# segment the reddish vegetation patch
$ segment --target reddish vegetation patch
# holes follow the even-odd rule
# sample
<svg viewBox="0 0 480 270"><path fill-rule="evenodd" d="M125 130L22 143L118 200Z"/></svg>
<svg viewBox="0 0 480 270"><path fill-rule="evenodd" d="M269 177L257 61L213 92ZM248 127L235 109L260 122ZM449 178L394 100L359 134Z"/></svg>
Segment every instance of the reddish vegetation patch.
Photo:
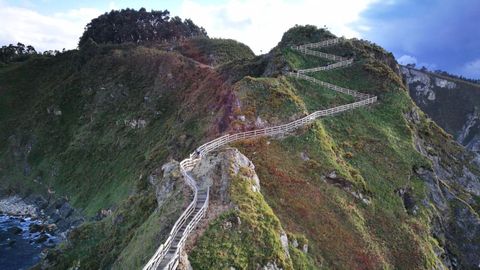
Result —
<svg viewBox="0 0 480 270"><path fill-rule="evenodd" d="M425 235L429 234L427 228L418 223L410 223L406 220L402 219L398 220L398 218L389 216L384 213L378 213L366 212L367 225L372 233L378 237L380 241L386 244L390 253L391 263L402 269L420 269L424 268L422 251L420 247L422 243L420 243L401 227L402 223L407 223L410 228L414 229L417 235Z"/></svg>
<svg viewBox="0 0 480 270"><path fill-rule="evenodd" d="M286 229L291 232L305 234L310 241L311 251L319 264L324 260L334 268L351 269L376 269L381 267L379 258L369 250L365 242L349 221L345 212L332 197L330 193L333 189L315 179L311 179L292 167L302 168L302 166L296 166L295 161L288 160L287 155L275 142L268 145L264 141L260 141L256 144L242 145L242 151L251 158L256 166L256 170L261 180L262 191L266 196L268 202L272 207Z"/></svg>
<svg viewBox="0 0 480 270"><path fill-rule="evenodd" d="M185 89L180 93L178 93L177 98L181 99L182 108L186 111L180 117L184 117L183 121L187 121L200 115L206 115L213 118L207 132L206 137L211 138L215 137L224 132L229 126L231 120L232 108L234 97L231 84L225 80L223 76L213 69L205 67L197 62L171 54L170 57L166 57L159 66L159 72L162 76L158 83L169 89Z"/></svg>
<svg viewBox="0 0 480 270"><path fill-rule="evenodd" d="M197 61L201 63L209 66L213 64L211 60L208 56L203 53L198 47L195 42L196 41L191 39L187 39L183 41L179 47L179 48L183 55L184 55Z"/></svg>
<svg viewBox="0 0 480 270"><path fill-rule="evenodd" d="M410 217L404 213L390 213L375 205L363 206L345 193L339 183L329 184L329 179L325 176L325 181L321 180L316 167L308 166L308 161L304 161L300 158L300 154L291 154L291 145L273 140L267 143L267 138L238 145L242 152L253 161L260 179L262 192L287 231L294 233L304 234L309 240L311 253L317 261L318 266L322 265L337 269L376 269L385 268L385 263L398 269L425 269L425 257L421 237L429 234L427 227L415 218ZM363 232L359 231L353 219L359 212L365 221Z"/></svg>
<svg viewBox="0 0 480 270"><path fill-rule="evenodd" d="M232 117L232 104L234 101L234 95L230 84L224 81L222 76L213 70L203 70L209 74L202 80L192 86L192 92L185 95L192 101L192 107L187 108L193 108L196 106L200 106L205 113L217 113L217 119L215 120L215 124L208 133L206 136L213 137L226 131L229 127ZM198 108L191 111L198 112Z"/></svg>

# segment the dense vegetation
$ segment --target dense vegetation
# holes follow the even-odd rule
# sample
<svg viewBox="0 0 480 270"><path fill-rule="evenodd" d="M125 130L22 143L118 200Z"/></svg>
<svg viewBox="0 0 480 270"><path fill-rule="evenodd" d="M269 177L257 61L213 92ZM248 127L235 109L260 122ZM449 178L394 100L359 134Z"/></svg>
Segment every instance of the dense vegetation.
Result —
<svg viewBox="0 0 480 270"><path fill-rule="evenodd" d="M21 62L33 57L51 57L65 52L65 48L61 52L57 50L49 50L42 52L36 50L33 46L29 45L26 46L22 43L18 42L16 45L12 44L2 46L0 49L0 65L4 65L11 62Z"/></svg>
<svg viewBox="0 0 480 270"><path fill-rule="evenodd" d="M146 262L181 211L183 198L180 187L179 196L164 207L156 211L155 195L149 179L170 158L181 159L213 132L218 132L214 127L216 122L224 116L227 95L220 76L210 69L199 66L196 62L177 53L159 49L128 45L100 45L77 51L71 51L52 57L33 58L0 68L0 151L0 195L15 194L27 195L33 192L48 196L51 191L57 197L64 197L90 220L72 233L70 241L48 257L52 268L65 269L77 263L88 268L109 268L118 258L125 269L136 269ZM114 212L99 222L95 219L103 211ZM138 251L142 256L131 256Z"/></svg>
<svg viewBox="0 0 480 270"><path fill-rule="evenodd" d="M243 167L237 175L231 175L232 183L229 187L229 192L232 202L239 207L224 213L212 223L191 255L193 269L227 269L231 267L238 269L254 269L259 265L265 265L269 262L274 262L283 269L292 269L292 261L286 256L278 237L282 229L280 222L260 193L252 191L253 182L250 176L254 173Z"/></svg>
<svg viewBox="0 0 480 270"><path fill-rule="evenodd" d="M5 45L0 48L0 62L6 63L8 62L15 61L19 61L25 59L29 56L32 55L37 54L37 52L34 47L30 45L26 46L20 42L15 45L11 44L7 46Z"/></svg>
<svg viewBox="0 0 480 270"><path fill-rule="evenodd" d="M79 41L79 46L82 46L90 39L97 43L110 43L117 44L130 42L136 44L148 42L162 42L177 39L201 36L207 36L206 30L194 24L192 20L188 19L183 20L177 16L171 18L168 10L147 12L145 8L137 10L127 8L119 11L113 10L94 19L85 27L85 31Z"/></svg>

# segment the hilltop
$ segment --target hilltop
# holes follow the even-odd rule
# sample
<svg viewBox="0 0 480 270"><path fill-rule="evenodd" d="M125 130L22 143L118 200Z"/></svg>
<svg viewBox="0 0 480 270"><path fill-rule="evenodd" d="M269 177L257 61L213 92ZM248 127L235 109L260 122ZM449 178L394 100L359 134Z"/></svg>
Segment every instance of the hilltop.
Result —
<svg viewBox="0 0 480 270"><path fill-rule="evenodd" d="M352 98L282 74L289 71L329 64L326 60L307 57L289 46L334 38L331 32L311 26L296 26L287 31L277 46L265 55L255 56L247 46L236 41L199 36L171 40L167 42L131 43L88 42L78 49L51 56L38 56L0 66L0 126L0 189L0 195L42 196L53 200L63 198L84 216L85 222L70 232L67 241L49 252L36 268L63 269L78 267L85 269L140 269L164 240L177 219L190 200L190 192L180 174L177 163L202 144L222 134L285 123L317 110L351 102ZM187 245L188 261L195 269L256 269L377 269L381 268L416 269L475 268L480 247L480 168L473 163L474 157L418 108L410 97L394 57L380 47L365 40L350 39L322 51L354 59L353 66L313 74L317 79L378 96L378 105L320 119L294 136L243 141L207 156L195 173L212 184L212 202L208 216Z"/></svg>

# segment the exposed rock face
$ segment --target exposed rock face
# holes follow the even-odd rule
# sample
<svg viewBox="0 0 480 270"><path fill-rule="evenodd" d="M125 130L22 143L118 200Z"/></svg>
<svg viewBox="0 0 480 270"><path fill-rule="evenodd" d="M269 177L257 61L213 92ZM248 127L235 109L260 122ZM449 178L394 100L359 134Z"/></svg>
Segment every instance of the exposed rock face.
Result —
<svg viewBox="0 0 480 270"><path fill-rule="evenodd" d="M417 149L433 163L433 171L419 168L416 173L425 181L433 207L432 211L436 216L432 224L432 233L439 243L439 248L435 250L435 254L441 259L444 265L450 269L478 269L480 262L480 220L478 211L472 206L479 205L475 201L475 196L479 197L480 187L480 179L472 170L472 168L461 164L470 164L478 170L480 163L480 121L478 105L480 98L480 87L459 82L455 82L413 69L402 67L402 72L405 77L411 96L419 107L440 126L455 137L456 141L475 153L477 157L469 162L466 156L451 153L447 156L438 156L429 151L432 146L417 135L415 142ZM414 110L407 118L416 124L420 123L420 118ZM446 160L454 160L453 165L446 165Z"/></svg>
<svg viewBox="0 0 480 270"><path fill-rule="evenodd" d="M252 191L260 191L260 184L258 176L254 172L255 167L251 161L236 149L232 148L228 148L220 152L211 154L201 160L201 161L194 169L192 173L195 175L195 179L200 181L201 188L208 186L211 187L210 195L213 200L219 200L220 203L224 204L228 204L230 201L228 193L232 170L234 175L238 174L240 170L247 168L254 173L251 176L253 180Z"/></svg>
<svg viewBox="0 0 480 270"><path fill-rule="evenodd" d="M231 167L234 173L238 173L241 167L254 170L254 164L236 149L232 148L227 148L222 151L211 153L207 156L202 158L199 164L196 165L191 172L201 189L210 187L210 197L208 209L204 221L199 223L197 229L193 231L187 241L185 249L187 253L193 248L197 240L205 231L208 227L208 223L214 220L226 211L235 207L231 200L229 192L231 181ZM242 223L238 216L236 220L230 220L222 224L223 229L230 229ZM260 189L258 177L254 173L254 179L256 179L256 184L252 186L252 190L256 188ZM182 265L189 265L189 262Z"/></svg>
<svg viewBox="0 0 480 270"><path fill-rule="evenodd" d="M480 155L480 119L479 115L480 93L480 86L456 79L450 79L434 74L402 66L400 68L412 98L421 109L440 126L446 131L455 137L457 141L468 149Z"/></svg>
<svg viewBox="0 0 480 270"><path fill-rule="evenodd" d="M435 84L437 87L450 89L454 89L456 87L456 83L455 82L447 81L447 80L436 77L435 78Z"/></svg>
<svg viewBox="0 0 480 270"><path fill-rule="evenodd" d="M265 266L257 268L263 270L282 270L282 268L278 267L275 262L271 263L273 262L268 262Z"/></svg>
<svg viewBox="0 0 480 270"><path fill-rule="evenodd" d="M183 251L180 255L178 269L181 270L193 270L193 269L191 265L189 260L188 259L188 255L184 252Z"/></svg>
<svg viewBox="0 0 480 270"><path fill-rule="evenodd" d="M477 153L480 153L480 115L476 106L475 109L472 113L467 114L467 119L462 128L456 140L463 145L468 149Z"/></svg>
<svg viewBox="0 0 480 270"><path fill-rule="evenodd" d="M244 166L254 169L253 163L236 149L228 148L222 151L211 153L207 156L202 158L199 164L196 165L191 172L201 189L210 187L209 200L209 208L205 216L205 220L200 222L196 230L193 231L191 235L187 240L185 248L187 254L193 249L197 240L205 231L208 227L209 223L214 220L226 211L235 207L231 200L229 192L231 177L230 167L232 166L234 171L239 172L240 166ZM222 228L227 230L232 229L233 225L241 224L241 220L238 216L236 220L227 221L222 224ZM188 269L188 256L185 255L184 262L181 269Z"/></svg>
<svg viewBox="0 0 480 270"><path fill-rule="evenodd" d="M434 101L436 96L433 90L434 85L428 75L422 72L413 69L409 69L405 67L401 67L401 71L406 78L407 84L412 87L411 93L413 92L417 100L422 103L426 104L431 101Z"/></svg>
<svg viewBox="0 0 480 270"><path fill-rule="evenodd" d="M165 164L159 169L158 169L148 177L149 182L155 187L155 192L159 208L168 198L173 195L173 191L176 185L184 185L183 175L182 177L180 170L179 162L175 161L172 161Z"/></svg>
<svg viewBox="0 0 480 270"><path fill-rule="evenodd" d="M430 204L423 202L427 205L431 205L435 217L432 221L432 233L439 243L439 248L435 252L438 256L449 269L477 269L480 264L480 222L480 216L473 206L478 205L475 198L478 198L480 190L480 177L471 170L478 170L478 167L468 167L461 164L468 164L470 157L463 152L451 153L444 156L438 156L429 150L436 146L431 145L418 134L415 135L415 144L418 151L432 162L432 170L421 168L416 168L415 173L425 182L429 196ZM413 111L406 117L411 121L418 124L418 113ZM399 190L398 192L403 198L407 209L407 198L408 190ZM445 144L452 144L450 141ZM452 160L456 162L447 162Z"/></svg>
<svg viewBox="0 0 480 270"><path fill-rule="evenodd" d="M283 248L285 253L287 257L290 257L289 250L289 240L286 233L283 230L280 235L280 241L282 245L282 249Z"/></svg>
<svg viewBox="0 0 480 270"><path fill-rule="evenodd" d="M397 194L402 198L406 211L410 214L416 215L418 210L418 207L413 196L411 195L412 191L413 190L409 187L405 188L401 188L396 191Z"/></svg>
<svg viewBox="0 0 480 270"><path fill-rule="evenodd" d="M370 205L371 201L369 197L363 194L358 190L355 190L350 182L343 178L338 176L336 171L331 171L328 175L324 176L321 177L322 180L337 187L342 189L346 192L351 194L354 197L361 201L365 204Z"/></svg>
<svg viewBox="0 0 480 270"><path fill-rule="evenodd" d="M10 215L28 216L41 219L50 224L55 224L55 232L63 237L73 228L84 222L84 217L80 212L73 208L67 198L56 195L55 190L46 184L43 180L41 175L33 177L33 182L37 184L39 189L47 190L46 194L39 192L31 193L31 191L26 191L17 193L15 190L5 189L5 185L0 185L0 212L4 212ZM10 136L8 140L9 151L11 152L12 166L16 167L22 171L24 176L32 176L32 167L29 161L29 156L37 143L37 138L34 136L20 135L16 134ZM57 116L61 115L60 109L56 106L47 107L47 112ZM54 177L58 175L58 168L57 164L53 163L50 168L49 175ZM11 176L0 174L0 183L4 179L8 181ZM6 160L10 157L7 156Z"/></svg>
<svg viewBox="0 0 480 270"><path fill-rule="evenodd" d="M192 174L199 184L200 188L210 187L210 199L209 208L205 220L199 224L198 229L194 231L187 241L187 253L191 250L197 240L201 239L199 246L206 239L198 238L206 231L208 226L216 226L215 232L221 231L224 242L235 241L236 234L251 230L256 226L267 226L271 229L275 230L275 235L271 235L272 239L269 241L275 241L280 248L281 257L290 260L289 247L289 240L287 234L280 225L276 227L271 224L265 224L260 221L248 219L253 215L260 217L267 215L261 208L257 209L249 199L238 201L238 196L253 197L258 198L263 196L255 194L260 192L260 182L255 170L253 163L238 150L234 148L227 148L211 153L202 159L198 165L192 170ZM275 257L264 263L256 265L253 269L283 269L283 264L279 263L278 257ZM232 190L238 189L238 185L242 185L247 182L245 194L232 194ZM198 262L194 250L191 255L193 268ZM245 256L244 249L240 243L238 243L240 252L238 256ZM208 252L224 252L220 250L215 249ZM222 213L229 213L229 217L223 217ZM265 247L271 247L269 243L265 243ZM185 263L186 267L181 269L188 269L188 263ZM263 217L268 220L273 217ZM235 268L230 266L230 270ZM258 229L264 232L263 229Z"/></svg>
<svg viewBox="0 0 480 270"><path fill-rule="evenodd" d="M140 129L145 128L147 124L146 120L142 119L132 119L130 120L124 120L124 122L125 126L129 127L133 129Z"/></svg>

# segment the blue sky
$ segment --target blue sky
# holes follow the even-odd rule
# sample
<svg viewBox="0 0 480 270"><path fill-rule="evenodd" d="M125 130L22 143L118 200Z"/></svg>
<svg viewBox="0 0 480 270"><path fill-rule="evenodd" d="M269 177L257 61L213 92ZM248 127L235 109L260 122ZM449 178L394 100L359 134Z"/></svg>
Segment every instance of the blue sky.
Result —
<svg viewBox="0 0 480 270"><path fill-rule="evenodd" d="M285 31L295 24L311 24L319 26L326 26L334 33L340 36L363 38L374 42L393 52L400 63L415 63L419 66L426 66L431 69L439 69L472 78L480 78L480 0L311 0L155 0L144 1L132 0L87 0L83 1L65 0L0 0L0 45L21 41L42 50L52 49L75 48L84 26L93 18L107 11L124 8L168 9L172 15L193 19L196 24L204 26L211 37L232 38L247 44L258 54L266 52L276 45Z"/></svg>
<svg viewBox="0 0 480 270"><path fill-rule="evenodd" d="M399 60L410 60L406 62L416 62L417 66L425 66L431 69L440 69L470 77L480 78L480 1L476 0L405 0L372 4L368 9L362 13L360 23L371 26L370 31L361 31L362 37L376 42L394 53Z"/></svg>

